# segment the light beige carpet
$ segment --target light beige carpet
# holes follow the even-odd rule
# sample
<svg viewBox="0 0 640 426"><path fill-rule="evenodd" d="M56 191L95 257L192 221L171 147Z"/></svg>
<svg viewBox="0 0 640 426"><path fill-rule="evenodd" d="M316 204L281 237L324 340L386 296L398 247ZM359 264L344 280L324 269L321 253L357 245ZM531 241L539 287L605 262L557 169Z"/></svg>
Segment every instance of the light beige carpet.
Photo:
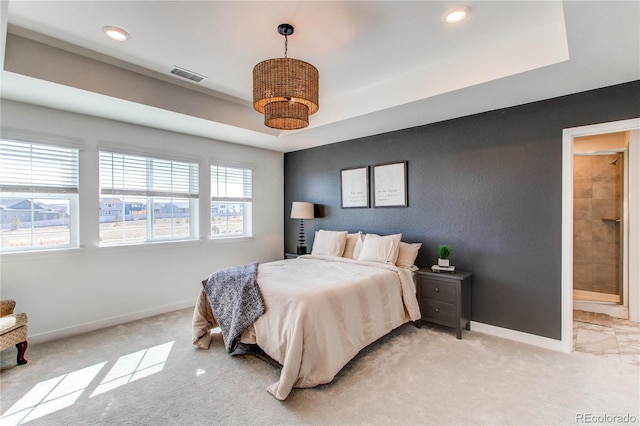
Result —
<svg viewBox="0 0 640 426"><path fill-rule="evenodd" d="M457 340L451 330L444 328L403 326L365 350L341 371L332 383L311 389L295 389L285 402L278 401L264 390L279 377L278 366L251 355L227 356L219 334L208 351L198 350L190 344L191 309L187 309L54 342L31 346L27 352L28 365L15 367L15 350L2 351L0 424L68 425L173 425L265 424L575 424L589 416L632 416L639 422L639 367L588 354L555 352L473 332L465 332L462 340Z"/></svg>

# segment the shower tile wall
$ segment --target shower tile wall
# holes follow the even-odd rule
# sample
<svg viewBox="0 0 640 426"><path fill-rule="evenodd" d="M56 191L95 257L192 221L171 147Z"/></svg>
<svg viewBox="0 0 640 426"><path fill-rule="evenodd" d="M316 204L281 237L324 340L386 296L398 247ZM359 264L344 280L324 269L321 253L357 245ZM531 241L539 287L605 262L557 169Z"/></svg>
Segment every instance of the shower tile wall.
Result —
<svg viewBox="0 0 640 426"><path fill-rule="evenodd" d="M621 294L620 224L613 220L602 220L621 218L622 170L622 154L608 155L574 156L574 289L609 294ZM611 163L619 157L617 163Z"/></svg>

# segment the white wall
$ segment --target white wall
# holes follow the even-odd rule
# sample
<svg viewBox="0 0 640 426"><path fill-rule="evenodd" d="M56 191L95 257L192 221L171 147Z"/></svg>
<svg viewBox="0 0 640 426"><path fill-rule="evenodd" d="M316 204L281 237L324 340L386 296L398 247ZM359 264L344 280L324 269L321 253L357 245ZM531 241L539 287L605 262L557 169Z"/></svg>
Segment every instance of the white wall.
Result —
<svg viewBox="0 0 640 426"><path fill-rule="evenodd" d="M72 139L84 146L80 159L80 250L3 254L0 258L0 296L17 300L17 310L28 313L30 342L40 342L96 329L193 305L200 290L202 278L220 268L256 261L264 262L282 258L284 247L283 153L265 150L39 107L5 100L1 104L1 123L4 130L54 138ZM199 161L201 169L206 169L211 160L251 166L254 171L253 238L230 241L211 241L208 237L208 200L209 182L205 178L200 180L200 237L199 241L116 247L98 247L98 144L119 145L135 151L173 155Z"/></svg>

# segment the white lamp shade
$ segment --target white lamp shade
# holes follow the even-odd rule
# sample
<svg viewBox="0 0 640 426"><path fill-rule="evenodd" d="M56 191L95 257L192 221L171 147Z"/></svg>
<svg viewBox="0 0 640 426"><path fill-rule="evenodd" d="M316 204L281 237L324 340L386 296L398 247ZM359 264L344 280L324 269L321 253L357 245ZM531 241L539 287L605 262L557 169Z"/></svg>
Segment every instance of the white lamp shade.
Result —
<svg viewBox="0 0 640 426"><path fill-rule="evenodd" d="M296 219L314 219L314 204L307 202L292 202L291 216L289 217Z"/></svg>

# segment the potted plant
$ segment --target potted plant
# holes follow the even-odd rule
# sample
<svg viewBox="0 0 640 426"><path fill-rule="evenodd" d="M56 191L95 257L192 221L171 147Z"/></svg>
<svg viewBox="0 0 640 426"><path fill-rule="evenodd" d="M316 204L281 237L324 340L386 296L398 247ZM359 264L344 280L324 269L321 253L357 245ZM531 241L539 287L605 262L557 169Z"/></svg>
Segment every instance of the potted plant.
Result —
<svg viewBox="0 0 640 426"><path fill-rule="evenodd" d="M440 245L438 249L438 266L448 267L450 266L449 259L450 256L453 251L449 246L445 245Z"/></svg>

